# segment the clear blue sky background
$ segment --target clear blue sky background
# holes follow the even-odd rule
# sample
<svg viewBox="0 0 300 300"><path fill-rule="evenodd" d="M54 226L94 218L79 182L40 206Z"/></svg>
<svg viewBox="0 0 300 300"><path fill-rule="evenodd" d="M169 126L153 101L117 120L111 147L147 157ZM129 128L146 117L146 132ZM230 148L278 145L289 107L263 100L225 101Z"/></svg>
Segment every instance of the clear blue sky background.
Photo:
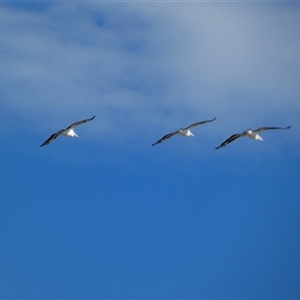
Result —
<svg viewBox="0 0 300 300"><path fill-rule="evenodd" d="M195 298L277 298L300 299L300 120L300 17L300 3L274 3L113 2L83 2L11 3L0 3L0 124L1 128L0 167L0 298ZM291 130L262 132L263 142L242 138L219 150L214 149L232 134L251 128L292 125ZM38 147L52 134L76 121L94 116L94 121L76 128L80 139L60 137L47 147ZM151 147L163 135L195 122L216 117L216 121L195 128L193 139L176 136L162 144Z"/></svg>

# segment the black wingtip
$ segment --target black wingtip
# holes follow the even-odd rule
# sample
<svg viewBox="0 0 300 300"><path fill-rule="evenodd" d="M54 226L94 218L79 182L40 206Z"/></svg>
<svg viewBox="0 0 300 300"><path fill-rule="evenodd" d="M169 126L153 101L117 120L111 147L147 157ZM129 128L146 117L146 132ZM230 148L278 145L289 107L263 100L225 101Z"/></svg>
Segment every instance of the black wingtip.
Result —
<svg viewBox="0 0 300 300"><path fill-rule="evenodd" d="M288 127L285 128L287 129L291 128L290 124Z"/></svg>

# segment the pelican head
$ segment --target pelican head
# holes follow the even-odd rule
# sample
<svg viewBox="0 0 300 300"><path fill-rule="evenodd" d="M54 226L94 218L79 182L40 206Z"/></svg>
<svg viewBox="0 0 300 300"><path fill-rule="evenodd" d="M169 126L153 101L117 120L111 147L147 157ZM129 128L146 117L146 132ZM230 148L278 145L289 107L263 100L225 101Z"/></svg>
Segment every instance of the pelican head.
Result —
<svg viewBox="0 0 300 300"><path fill-rule="evenodd" d="M252 130L250 129L248 129L243 132L246 133L251 134L252 132Z"/></svg>

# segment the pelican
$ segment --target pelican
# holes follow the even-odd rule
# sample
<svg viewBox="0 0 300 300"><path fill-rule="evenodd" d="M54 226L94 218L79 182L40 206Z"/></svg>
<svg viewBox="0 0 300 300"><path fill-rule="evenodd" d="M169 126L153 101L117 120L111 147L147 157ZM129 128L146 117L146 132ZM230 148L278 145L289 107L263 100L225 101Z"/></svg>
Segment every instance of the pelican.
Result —
<svg viewBox="0 0 300 300"><path fill-rule="evenodd" d="M227 145L237 139L241 137L246 136L252 139L258 140L262 141L263 140L259 134L257 133L259 133L266 130L282 129L283 130L289 129L291 126L289 126L284 128L280 127L262 127L255 130L248 129L242 133L233 134L232 136L231 136L226 140L219 146L214 149L218 149Z"/></svg>
<svg viewBox="0 0 300 300"><path fill-rule="evenodd" d="M94 116L91 118L76 122L71 125L65 129L61 129L61 130L51 135L40 147L50 144L53 141L59 136L62 135L69 137L79 137L75 132L74 130L77 126L93 120L96 117Z"/></svg>
<svg viewBox="0 0 300 300"><path fill-rule="evenodd" d="M192 132L189 130L199 125L205 124L205 123L214 121L217 118L215 118L211 120L202 121L194 123L189 126L185 128L182 128L174 132L168 134L164 136L159 140L155 143L151 145L153 146L157 144L161 143L166 140L177 134L179 134L186 137L193 136L194 136Z"/></svg>

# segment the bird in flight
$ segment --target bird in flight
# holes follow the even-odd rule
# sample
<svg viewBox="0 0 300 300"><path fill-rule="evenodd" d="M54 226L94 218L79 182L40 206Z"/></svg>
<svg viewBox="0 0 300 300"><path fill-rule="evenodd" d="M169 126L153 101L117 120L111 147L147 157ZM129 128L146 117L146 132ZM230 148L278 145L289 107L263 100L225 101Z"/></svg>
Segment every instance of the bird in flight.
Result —
<svg viewBox="0 0 300 300"><path fill-rule="evenodd" d="M288 129L292 126L284 127L285 128L279 127L271 127L265 126L267 127L262 127L255 130L248 129L242 133L233 134L232 136L231 136L226 140L219 146L214 149L220 149L218 148L224 147L235 140L241 137L246 136L252 139L259 140L264 140L260 137L259 133L266 130L283 129L283 130Z"/></svg>
<svg viewBox="0 0 300 300"><path fill-rule="evenodd" d="M205 124L205 123L214 121L217 118L215 118L211 120L202 121L194 123L189 126L185 128L182 128L174 132L168 134L164 136L159 140L155 143L151 145L153 146L157 144L161 143L168 139L177 134L179 134L186 137L193 136L194 136L192 132L190 130L195 127L199 125Z"/></svg>
<svg viewBox="0 0 300 300"><path fill-rule="evenodd" d="M61 129L61 130L51 135L40 147L50 144L53 141L59 136L62 135L69 137L79 137L75 132L74 130L77 126L93 120L96 117L94 116L91 118L76 122L71 125L65 129Z"/></svg>

